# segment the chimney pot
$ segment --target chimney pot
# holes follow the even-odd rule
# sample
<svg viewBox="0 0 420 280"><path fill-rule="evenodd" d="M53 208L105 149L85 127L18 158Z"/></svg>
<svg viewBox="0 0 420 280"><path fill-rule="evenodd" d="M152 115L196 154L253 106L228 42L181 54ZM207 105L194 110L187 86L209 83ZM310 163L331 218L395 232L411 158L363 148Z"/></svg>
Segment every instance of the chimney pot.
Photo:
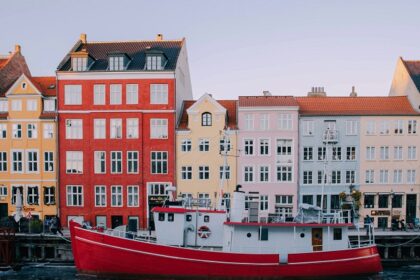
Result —
<svg viewBox="0 0 420 280"><path fill-rule="evenodd" d="M269 92L271 91L266 90L264 91L263 92L263 96L271 96L273 95Z"/></svg>
<svg viewBox="0 0 420 280"><path fill-rule="evenodd" d="M84 33L83 32L80 36L80 41L84 44L88 43L87 42L87 35Z"/></svg>
<svg viewBox="0 0 420 280"><path fill-rule="evenodd" d="M15 47L15 53L21 53L21 46L18 44L16 44Z"/></svg>
<svg viewBox="0 0 420 280"><path fill-rule="evenodd" d="M350 97L357 97L357 92L355 92L355 86L352 86L352 92L350 93Z"/></svg>
<svg viewBox="0 0 420 280"><path fill-rule="evenodd" d="M163 34L157 34L156 39L156 41L163 41Z"/></svg>

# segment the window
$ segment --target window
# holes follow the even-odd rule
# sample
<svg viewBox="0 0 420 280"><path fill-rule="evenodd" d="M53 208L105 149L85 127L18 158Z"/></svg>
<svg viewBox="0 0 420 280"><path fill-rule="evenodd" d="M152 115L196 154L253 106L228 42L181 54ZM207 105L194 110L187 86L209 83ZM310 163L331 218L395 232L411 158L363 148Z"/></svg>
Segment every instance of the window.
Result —
<svg viewBox="0 0 420 280"><path fill-rule="evenodd" d="M94 139L105 139L106 137L106 120L104 119L94 119Z"/></svg>
<svg viewBox="0 0 420 280"><path fill-rule="evenodd" d="M138 118L127 118L129 119L126 119L127 132L126 130L127 136L126 134L127 139L137 139L139 136L139 122Z"/></svg>
<svg viewBox="0 0 420 280"><path fill-rule="evenodd" d="M0 124L0 139L4 139L7 138L7 125L5 124Z"/></svg>
<svg viewBox="0 0 420 280"><path fill-rule="evenodd" d="M269 166L260 166L259 179L260 182L267 182L271 181L269 179Z"/></svg>
<svg viewBox="0 0 420 280"><path fill-rule="evenodd" d="M166 195L168 194L166 190L166 189L169 185L170 184L160 183L148 183L148 193L151 195Z"/></svg>
<svg viewBox="0 0 420 280"><path fill-rule="evenodd" d="M394 160L402 160L403 158L403 147L401 146L394 146Z"/></svg>
<svg viewBox="0 0 420 280"><path fill-rule="evenodd" d="M127 173L132 174L137 174L139 171L139 155L138 151L128 151L127 154Z"/></svg>
<svg viewBox="0 0 420 280"><path fill-rule="evenodd" d="M22 125L20 124L13 124L12 127L13 138L18 139L22 137Z"/></svg>
<svg viewBox="0 0 420 280"><path fill-rule="evenodd" d="M383 160L389 160L389 147L387 146L381 146L380 149L380 159Z"/></svg>
<svg viewBox="0 0 420 280"><path fill-rule="evenodd" d="M44 152L44 171L47 172L53 172L54 170L54 153L52 152Z"/></svg>
<svg viewBox="0 0 420 280"><path fill-rule="evenodd" d="M252 139L244 139L244 149L245 155L253 155L254 153L254 140Z"/></svg>
<svg viewBox="0 0 420 280"><path fill-rule="evenodd" d="M36 111L38 106L38 104L37 100L30 99L26 101L26 105L27 111Z"/></svg>
<svg viewBox="0 0 420 280"><path fill-rule="evenodd" d="M408 134L417 134L417 121L415 120L408 120Z"/></svg>
<svg viewBox="0 0 420 280"><path fill-rule="evenodd" d="M122 173L122 152L120 151L112 151L111 154L111 174L117 174Z"/></svg>
<svg viewBox="0 0 420 280"><path fill-rule="evenodd" d="M408 160L415 160L417 158L416 147L417 146L408 146Z"/></svg>
<svg viewBox="0 0 420 280"><path fill-rule="evenodd" d="M339 161L342 159L341 147L332 147L332 160Z"/></svg>
<svg viewBox="0 0 420 280"><path fill-rule="evenodd" d="M376 195L370 194L364 194L364 208L374 208L375 204L374 202L375 196Z"/></svg>
<svg viewBox="0 0 420 280"><path fill-rule="evenodd" d="M292 217L293 203L293 196L289 195L276 195L275 198L275 213L279 216L284 218L288 217Z"/></svg>
<svg viewBox="0 0 420 280"><path fill-rule="evenodd" d="M104 151L95 151L94 154L94 173L97 174L102 174L106 173L106 152Z"/></svg>
<svg viewBox="0 0 420 280"><path fill-rule="evenodd" d="M303 195L302 197L302 201L303 203L313 205L313 195Z"/></svg>
<svg viewBox="0 0 420 280"><path fill-rule="evenodd" d="M151 119L150 122L151 130L150 135L151 139L167 139L168 137L168 119Z"/></svg>
<svg viewBox="0 0 420 280"><path fill-rule="evenodd" d="M138 186L130 185L128 186L127 187L127 206L130 207L138 207L139 205L139 188Z"/></svg>
<svg viewBox="0 0 420 280"><path fill-rule="evenodd" d="M158 55L148 55L146 61L146 69L149 70L163 70L162 56Z"/></svg>
<svg viewBox="0 0 420 280"><path fill-rule="evenodd" d="M110 87L110 104L113 105L117 105L122 104L122 85L120 84L111 84Z"/></svg>
<svg viewBox="0 0 420 280"><path fill-rule="evenodd" d="M386 121L381 121L380 124L380 135L389 135L390 131L389 125L389 121L384 120Z"/></svg>
<svg viewBox="0 0 420 280"><path fill-rule="evenodd" d="M288 156L292 155L292 140L288 140L280 139L278 140L277 141L277 155Z"/></svg>
<svg viewBox="0 0 420 280"><path fill-rule="evenodd" d="M260 195L260 210L263 211L267 211L268 209L268 195Z"/></svg>
<svg viewBox="0 0 420 280"><path fill-rule="evenodd" d="M327 176L324 176L323 178L323 173L325 172L318 170L317 175L318 173L317 180L318 184L322 184L327 183Z"/></svg>
<svg viewBox="0 0 420 280"><path fill-rule="evenodd" d="M245 129L248 130L253 130L254 128L254 115L252 114L245 114Z"/></svg>
<svg viewBox="0 0 420 280"><path fill-rule="evenodd" d="M37 186L27 186L27 203L30 205L39 205L39 187Z"/></svg>
<svg viewBox="0 0 420 280"><path fill-rule="evenodd" d="M374 160L375 158L375 147L371 146L367 146L369 147L366 147L366 160Z"/></svg>
<svg viewBox="0 0 420 280"><path fill-rule="evenodd" d="M393 179L393 183L402 183L402 170L400 169L398 170L394 170Z"/></svg>
<svg viewBox="0 0 420 280"><path fill-rule="evenodd" d="M19 172L23 172L23 152L21 151L12 151L12 172L19 173Z"/></svg>
<svg viewBox="0 0 420 280"><path fill-rule="evenodd" d="M201 152L205 151L209 151L209 140L207 139L199 139L199 151Z"/></svg>
<svg viewBox="0 0 420 280"><path fill-rule="evenodd" d="M269 128L269 115L267 114L261 114L260 117L260 130L268 130Z"/></svg>
<svg viewBox="0 0 420 280"><path fill-rule="evenodd" d="M212 114L208 112L206 112L202 114L201 119L201 125L204 126L212 126Z"/></svg>
<svg viewBox="0 0 420 280"><path fill-rule="evenodd" d="M181 169L181 176L182 180L191 180L192 178L192 167L190 166L182 166Z"/></svg>
<svg viewBox="0 0 420 280"><path fill-rule="evenodd" d="M254 174L253 170L253 166L245 166L244 169L244 182L253 182L254 180L253 176Z"/></svg>
<svg viewBox="0 0 420 280"><path fill-rule="evenodd" d="M6 100L0 100L0 112L7 112L8 110L8 101Z"/></svg>
<svg viewBox="0 0 420 280"><path fill-rule="evenodd" d="M219 146L220 152L225 152L225 145L226 147L226 152L230 151L231 150L231 146L230 139L226 138L223 138L219 140Z"/></svg>
<svg viewBox="0 0 420 280"><path fill-rule="evenodd" d="M43 135L44 139L52 139L54 136L54 126L53 124L45 123L43 125Z"/></svg>
<svg viewBox="0 0 420 280"><path fill-rule="evenodd" d="M66 173L71 174L79 174L83 173L83 152L81 151L66 151Z"/></svg>
<svg viewBox="0 0 420 280"><path fill-rule="evenodd" d="M199 179L201 180L205 180L209 179L209 166L199 166Z"/></svg>
<svg viewBox="0 0 420 280"><path fill-rule="evenodd" d="M207 207L209 206L211 201L210 199L210 195L207 193L199 193L198 195L199 203L200 207ZM209 222L209 216L205 215L204 218L204 222Z"/></svg>
<svg viewBox="0 0 420 280"><path fill-rule="evenodd" d="M101 185L97 185L96 187L95 185L95 207L106 207L107 202L106 199L106 186Z"/></svg>
<svg viewBox="0 0 420 280"><path fill-rule="evenodd" d="M0 151L0 172L6 172L8 170L7 167L7 163L8 161L7 156L7 152L3 151Z"/></svg>
<svg viewBox="0 0 420 280"><path fill-rule="evenodd" d="M37 137L37 125L35 124L28 124L27 127L27 137L30 139L36 139Z"/></svg>
<svg viewBox="0 0 420 280"><path fill-rule="evenodd" d="M110 138L113 139L121 139L122 137L122 120L120 119L111 119L110 122Z"/></svg>
<svg viewBox="0 0 420 280"><path fill-rule="evenodd" d="M124 56L116 56L114 55L109 57L109 70L112 71L119 71L124 70Z"/></svg>
<svg viewBox="0 0 420 280"><path fill-rule="evenodd" d="M82 103L82 89L81 85L65 85L64 89L65 91L65 102L64 100L65 105L81 105Z"/></svg>
<svg viewBox="0 0 420 280"><path fill-rule="evenodd" d="M269 155L269 139L260 139L259 142L259 149L260 155Z"/></svg>
<svg viewBox="0 0 420 280"><path fill-rule="evenodd" d="M230 179L230 166L220 166L219 171L220 169L220 179L223 179L223 173L225 174L224 179Z"/></svg>
<svg viewBox="0 0 420 280"><path fill-rule="evenodd" d="M368 184L373 184L374 182L374 170L366 170L365 175L365 183Z"/></svg>
<svg viewBox="0 0 420 280"><path fill-rule="evenodd" d="M391 194L392 200L392 208L402 208L402 201L403 195L399 194L393 194L392 196Z"/></svg>
<svg viewBox="0 0 420 280"><path fill-rule="evenodd" d="M346 150L346 160L352 161L356 160L356 147L352 146L351 147L347 147Z"/></svg>
<svg viewBox="0 0 420 280"><path fill-rule="evenodd" d="M396 120L395 122L395 126L394 133L398 135L403 134L404 121L402 120Z"/></svg>
<svg viewBox="0 0 420 280"><path fill-rule="evenodd" d="M127 84L126 87L126 104L138 104L138 84Z"/></svg>
<svg viewBox="0 0 420 280"><path fill-rule="evenodd" d="M313 147L304 147L303 150L303 160L305 161L309 161L313 160Z"/></svg>
<svg viewBox="0 0 420 280"><path fill-rule="evenodd" d="M43 110L47 112L54 112L56 109L56 103L55 99L44 99L45 100L43 102L44 106Z"/></svg>
<svg viewBox="0 0 420 280"><path fill-rule="evenodd" d="M358 121L352 120L347 120L346 123L346 135L357 135L358 133Z"/></svg>
<svg viewBox="0 0 420 280"><path fill-rule="evenodd" d="M161 221L165 221L165 213L158 213L158 220Z"/></svg>
<svg viewBox="0 0 420 280"><path fill-rule="evenodd" d="M27 163L26 165L28 174L29 173L38 172L38 152L36 151L27 151L26 154Z"/></svg>
<svg viewBox="0 0 420 280"><path fill-rule="evenodd" d="M316 198L316 205L320 208L322 203L322 208L325 210L327 207L327 195L321 196L323 195L317 195Z"/></svg>
<svg viewBox="0 0 420 280"><path fill-rule="evenodd" d="M332 209L341 210L340 201L339 195L331 195L330 208Z"/></svg>
<svg viewBox="0 0 420 280"><path fill-rule="evenodd" d="M44 204L47 205L54 205L55 203L55 187L44 187Z"/></svg>
<svg viewBox="0 0 420 280"><path fill-rule="evenodd" d="M340 228L334 228L333 231L333 240L342 240L342 229Z"/></svg>
<svg viewBox="0 0 420 280"><path fill-rule="evenodd" d="M87 69L87 64L88 58L86 57L73 57L72 60L72 70L75 71L86 71Z"/></svg>
<svg viewBox="0 0 420 280"><path fill-rule="evenodd" d="M151 96L150 101L151 99L151 104L168 104L168 84L151 84L150 87L150 92Z"/></svg>
<svg viewBox="0 0 420 280"><path fill-rule="evenodd" d="M83 120L81 119L67 119L65 120L66 128L66 139L83 139Z"/></svg>
<svg viewBox="0 0 420 280"><path fill-rule="evenodd" d="M105 85L99 84L95 84L94 87L94 105L105 105Z"/></svg>
<svg viewBox="0 0 420 280"><path fill-rule="evenodd" d="M277 181L282 182L292 182L292 166L277 166Z"/></svg>
<svg viewBox="0 0 420 280"><path fill-rule="evenodd" d="M407 170L407 184L415 184L416 182L416 170L412 169L413 170Z"/></svg>
<svg viewBox="0 0 420 280"><path fill-rule="evenodd" d="M320 161L324 161L326 158L326 147L318 147L318 160Z"/></svg>
<svg viewBox="0 0 420 280"><path fill-rule="evenodd" d="M380 183L383 184L388 184L389 175L389 171L387 170L385 170L381 169L380 172Z"/></svg>
<svg viewBox="0 0 420 280"><path fill-rule="evenodd" d="M67 206L83 206L83 186L77 185L68 185L67 187L66 185L67 195Z"/></svg>
<svg viewBox="0 0 420 280"><path fill-rule="evenodd" d="M122 187L123 186L111 186L111 206L114 207L121 207L123 206Z"/></svg>
<svg viewBox="0 0 420 280"><path fill-rule="evenodd" d="M312 172L313 171L303 171L303 184L311 184L313 183Z"/></svg>
<svg viewBox="0 0 420 280"><path fill-rule="evenodd" d="M20 191L20 195L22 203L24 201L23 198L23 186L21 185L14 185L16 186L12 186L12 193L11 204L14 205L16 204L16 202L18 190Z"/></svg>
<svg viewBox="0 0 420 280"><path fill-rule="evenodd" d="M293 129L293 124L292 115L290 114L280 114L279 117L279 126L278 126L280 130L289 130ZM312 130L313 128L313 121L312 123ZM307 129L309 128L311 127L307 127Z"/></svg>
<svg viewBox="0 0 420 280"><path fill-rule="evenodd" d="M167 174L168 170L168 152L155 151L151 151L151 173L154 174Z"/></svg>
<svg viewBox="0 0 420 280"><path fill-rule="evenodd" d="M12 107L12 111L22 111L22 101L20 100L12 100L11 103Z"/></svg>
<svg viewBox="0 0 420 280"><path fill-rule="evenodd" d="M346 184L354 184L355 182L355 171L353 170L347 170L346 173Z"/></svg>
<svg viewBox="0 0 420 280"><path fill-rule="evenodd" d="M337 170L333 170L332 172L331 181L332 184L341 184L341 171Z"/></svg>
<svg viewBox="0 0 420 280"><path fill-rule="evenodd" d="M313 136L314 134L314 121L304 121L302 122L303 128L303 135L306 136Z"/></svg>
<svg viewBox="0 0 420 280"><path fill-rule="evenodd" d="M389 195L385 194L379 194L378 207L379 208L388 208L389 200Z"/></svg>

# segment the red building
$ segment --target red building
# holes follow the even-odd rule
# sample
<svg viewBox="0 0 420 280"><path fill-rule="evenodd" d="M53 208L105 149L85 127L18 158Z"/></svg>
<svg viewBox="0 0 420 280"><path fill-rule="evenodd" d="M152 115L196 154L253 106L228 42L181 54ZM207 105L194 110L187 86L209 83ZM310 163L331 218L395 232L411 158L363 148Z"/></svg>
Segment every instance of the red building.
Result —
<svg viewBox="0 0 420 280"><path fill-rule="evenodd" d="M115 227L122 224L128 224L131 229L148 227L150 210L156 205L161 203L165 195L165 188L175 183L175 126L184 99L192 99L191 87L185 39L166 41L159 34L155 40L145 41L111 42L88 42L84 33L79 40L58 66L57 74L59 122L60 198L60 214L64 227L70 219L84 220L95 226Z"/></svg>

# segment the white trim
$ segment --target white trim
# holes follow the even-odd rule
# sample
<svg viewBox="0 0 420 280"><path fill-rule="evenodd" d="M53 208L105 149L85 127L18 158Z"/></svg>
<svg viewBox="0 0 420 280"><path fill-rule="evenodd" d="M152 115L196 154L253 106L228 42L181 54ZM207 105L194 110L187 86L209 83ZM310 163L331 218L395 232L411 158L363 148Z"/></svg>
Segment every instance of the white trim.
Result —
<svg viewBox="0 0 420 280"><path fill-rule="evenodd" d="M59 110L58 113L73 113L77 114L96 113L104 113L108 112L121 113L126 113L130 112L137 113L174 113L177 111L170 109L172 110Z"/></svg>
<svg viewBox="0 0 420 280"><path fill-rule="evenodd" d="M37 179L39 180L35 179L1 179L2 182L57 182L57 180L55 179Z"/></svg>
<svg viewBox="0 0 420 280"><path fill-rule="evenodd" d="M238 107L238 111L240 112L257 111L279 111L277 112L286 111L298 111L300 107L296 106L284 106L278 105L280 106L268 106L260 107L256 106L248 107Z"/></svg>
<svg viewBox="0 0 420 280"><path fill-rule="evenodd" d="M125 79L123 80L134 79L175 79L175 71L152 71L154 72L146 71L142 72L138 71L133 72L129 71L115 72L100 71L96 72L90 71L81 72L63 71L58 71L57 74L57 80L110 80L114 79L118 80Z"/></svg>
<svg viewBox="0 0 420 280"><path fill-rule="evenodd" d="M227 110L225 107L224 107L208 93L206 93L200 97L193 105L186 110L186 111L188 115L193 114L193 115L201 113L197 107L202 103L205 101L209 101L215 108L216 109L214 113L215 114L217 115L222 114L220 115L226 114ZM206 111L201 112L204 113L208 111Z"/></svg>
<svg viewBox="0 0 420 280"><path fill-rule="evenodd" d="M8 95L15 95L12 92L16 87L18 84L22 83L23 80L25 80L25 82L30 84L35 90L35 91L37 91L32 94L24 94L27 96L31 96L35 95L42 96L41 92L39 90L31 81L25 74L22 74L13 84L6 93L5 96L8 97L10 96ZM16 94L15 96L23 97L25 95Z"/></svg>

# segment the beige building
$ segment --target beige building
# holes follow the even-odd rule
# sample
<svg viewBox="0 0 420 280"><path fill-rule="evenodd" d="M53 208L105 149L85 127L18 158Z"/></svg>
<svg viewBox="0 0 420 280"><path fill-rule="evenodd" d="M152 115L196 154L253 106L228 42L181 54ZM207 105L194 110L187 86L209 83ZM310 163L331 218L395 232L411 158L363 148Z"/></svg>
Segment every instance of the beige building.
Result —
<svg viewBox="0 0 420 280"><path fill-rule="evenodd" d="M177 195L182 197L199 198L202 206L206 203L211 203L212 207L215 207L219 197L223 192L224 197L229 197L235 188L236 184L237 134L237 101L233 100L216 100L209 94L204 94L201 98L196 101L184 101L182 115L177 127L176 136L176 161ZM225 156L224 147L228 148ZM226 178L221 179L224 173ZM224 171L223 166L227 166ZM228 143L224 146L225 141Z"/></svg>

